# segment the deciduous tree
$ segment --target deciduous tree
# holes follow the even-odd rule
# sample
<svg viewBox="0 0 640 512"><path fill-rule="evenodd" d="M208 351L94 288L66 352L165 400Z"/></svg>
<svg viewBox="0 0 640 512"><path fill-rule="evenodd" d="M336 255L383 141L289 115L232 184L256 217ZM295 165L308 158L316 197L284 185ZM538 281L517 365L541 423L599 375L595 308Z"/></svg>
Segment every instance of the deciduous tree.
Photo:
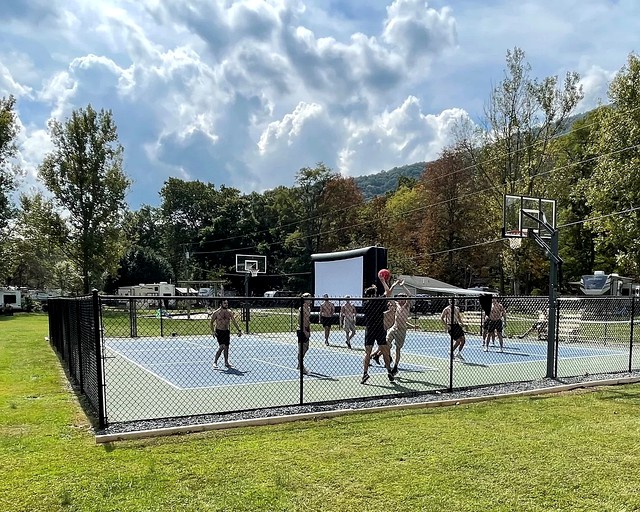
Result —
<svg viewBox="0 0 640 512"><path fill-rule="evenodd" d="M49 191L53 194L54 202L66 215L68 230L67 250L71 261L76 265L82 277L84 293L88 293L93 286L100 286L104 273L115 274L120 256L125 250L126 244L122 235L122 221L126 209L125 195L131 183L123 170L123 147L118 143L117 129L110 111L102 110L98 112L90 105L85 109L74 110L69 118L64 123L53 119L48 125L54 149L45 158L39 169L40 178Z"/></svg>
<svg viewBox="0 0 640 512"><path fill-rule="evenodd" d="M619 72L610 84L609 91L611 106L599 110L599 129L591 150L598 156L593 174L584 188L593 221L589 224L597 231L596 246L599 253L609 250L615 251L617 270L622 273L636 276L640 275L640 213L637 209L640 204L640 103L640 56L630 53L626 64Z"/></svg>

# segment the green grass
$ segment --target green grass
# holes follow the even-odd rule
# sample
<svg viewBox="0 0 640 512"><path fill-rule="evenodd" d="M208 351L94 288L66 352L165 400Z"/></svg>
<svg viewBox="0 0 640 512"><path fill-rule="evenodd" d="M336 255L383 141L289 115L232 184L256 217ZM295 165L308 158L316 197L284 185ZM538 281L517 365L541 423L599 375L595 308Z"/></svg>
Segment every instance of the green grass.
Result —
<svg viewBox="0 0 640 512"><path fill-rule="evenodd" d="M535 398L517 398L449 408L353 416L254 428L96 445L91 430L60 369L58 360L44 339L47 328L46 316L21 314L0 319L0 511L242 511L246 510L357 511L443 510L460 511L625 511L640 510L640 388L638 384Z"/></svg>

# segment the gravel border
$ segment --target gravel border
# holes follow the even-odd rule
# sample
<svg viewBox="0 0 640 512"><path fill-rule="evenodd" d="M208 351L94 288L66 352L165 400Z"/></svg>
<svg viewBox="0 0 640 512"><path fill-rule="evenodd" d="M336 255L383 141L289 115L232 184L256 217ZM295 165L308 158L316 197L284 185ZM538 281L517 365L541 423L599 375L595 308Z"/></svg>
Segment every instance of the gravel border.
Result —
<svg viewBox="0 0 640 512"><path fill-rule="evenodd" d="M640 370L631 372L602 374L552 379L545 378L533 381L517 383L507 383L466 389L454 390L453 392L441 391L413 396L352 400L329 404L280 407L250 411L218 414L211 414L181 418L173 418L115 423L102 430L94 429L97 441L101 436L108 439L112 436L147 431L149 438L156 430L160 436L163 431L188 427L272 418L278 418L315 413L339 411L352 411L372 409L383 407L398 407L475 398L489 398L499 395L507 395L540 390L548 390L568 385L575 385L599 381L631 379L640 379Z"/></svg>

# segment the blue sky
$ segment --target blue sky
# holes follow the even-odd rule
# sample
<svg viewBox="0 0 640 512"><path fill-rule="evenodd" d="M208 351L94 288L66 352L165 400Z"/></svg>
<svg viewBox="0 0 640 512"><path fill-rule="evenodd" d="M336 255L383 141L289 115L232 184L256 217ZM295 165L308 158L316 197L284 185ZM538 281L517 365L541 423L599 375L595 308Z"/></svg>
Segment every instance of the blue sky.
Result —
<svg viewBox="0 0 640 512"><path fill-rule="evenodd" d="M585 111L606 100L607 85L631 52L638 51L637 27L640 5L636 0L521 0L451 1L381 0L261 0L17 0L0 2L0 96L15 95L21 131L18 163L25 172L22 189L37 187L36 169L51 147L46 124L51 117L64 121L74 109L88 105L112 110L125 151L125 171L134 181L127 200L134 210L142 204L159 205L161 185L170 177L236 187L244 192L261 191L280 185L292 186L297 170L321 161L346 176L357 176L419 161L433 160L451 140L451 128L460 118L480 122L492 86L503 78L506 51L517 46L525 51L534 76L560 75L572 70L581 74L585 97L578 110Z"/></svg>

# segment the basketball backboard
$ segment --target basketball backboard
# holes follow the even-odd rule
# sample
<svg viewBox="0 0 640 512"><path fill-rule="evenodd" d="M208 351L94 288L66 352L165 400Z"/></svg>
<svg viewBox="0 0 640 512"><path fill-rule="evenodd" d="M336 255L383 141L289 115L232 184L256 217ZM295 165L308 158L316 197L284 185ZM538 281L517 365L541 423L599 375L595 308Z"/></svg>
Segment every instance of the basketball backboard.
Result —
<svg viewBox="0 0 640 512"><path fill-rule="evenodd" d="M504 199L502 236L508 238L526 238L530 229L542 238L548 239L551 238L551 233L545 226L555 229L556 225L556 200L523 196L509 195L505 195Z"/></svg>
<svg viewBox="0 0 640 512"><path fill-rule="evenodd" d="M254 255L236 254L236 272L239 273L265 274L266 272L267 257L263 255Z"/></svg>

